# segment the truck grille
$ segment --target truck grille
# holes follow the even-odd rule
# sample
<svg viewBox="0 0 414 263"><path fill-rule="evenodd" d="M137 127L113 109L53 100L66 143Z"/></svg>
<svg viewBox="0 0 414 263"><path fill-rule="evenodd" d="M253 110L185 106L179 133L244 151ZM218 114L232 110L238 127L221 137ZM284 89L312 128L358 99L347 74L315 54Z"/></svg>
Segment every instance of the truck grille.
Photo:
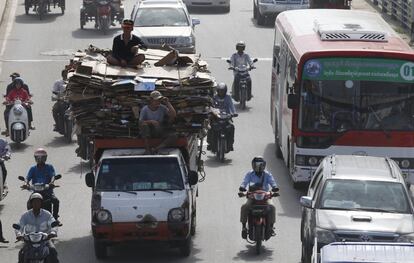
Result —
<svg viewBox="0 0 414 263"><path fill-rule="evenodd" d="M390 233L378 233L366 232L368 233L360 232L335 232L336 238L337 236L337 241L358 242L395 242L399 236L398 234Z"/></svg>
<svg viewBox="0 0 414 263"><path fill-rule="evenodd" d="M176 38L174 37L166 37L164 38L148 38L147 40L149 44L154 45L160 45L164 44L164 43L168 45L175 44L176 40Z"/></svg>

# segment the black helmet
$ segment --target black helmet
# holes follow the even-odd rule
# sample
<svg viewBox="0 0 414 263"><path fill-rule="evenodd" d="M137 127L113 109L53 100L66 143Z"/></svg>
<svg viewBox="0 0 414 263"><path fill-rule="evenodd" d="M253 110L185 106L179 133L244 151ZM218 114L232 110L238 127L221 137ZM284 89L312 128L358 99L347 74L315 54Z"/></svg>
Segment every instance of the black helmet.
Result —
<svg viewBox="0 0 414 263"><path fill-rule="evenodd" d="M242 48L244 50L246 46L245 42L243 41L239 41L236 45L236 50L239 50L237 49Z"/></svg>
<svg viewBox="0 0 414 263"><path fill-rule="evenodd" d="M23 79L19 77L15 77L13 80L14 85L15 84L18 84L23 85L24 83Z"/></svg>
<svg viewBox="0 0 414 263"><path fill-rule="evenodd" d="M262 156L257 156L252 159L252 168L257 174L261 174L265 169L266 165L266 162Z"/></svg>
<svg viewBox="0 0 414 263"><path fill-rule="evenodd" d="M222 82L218 84L217 87L217 91L218 95L222 97L226 95L227 91L227 85L224 83Z"/></svg>

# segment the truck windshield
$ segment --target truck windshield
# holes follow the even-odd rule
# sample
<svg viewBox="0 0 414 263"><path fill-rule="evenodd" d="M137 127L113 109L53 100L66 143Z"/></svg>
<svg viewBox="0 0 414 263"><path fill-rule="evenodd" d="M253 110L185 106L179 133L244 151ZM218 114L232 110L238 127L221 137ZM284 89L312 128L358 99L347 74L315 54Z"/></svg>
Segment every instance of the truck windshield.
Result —
<svg viewBox="0 0 414 263"><path fill-rule="evenodd" d="M399 60L342 58L325 58L321 59L313 59L305 63L301 93L301 102L299 118L299 128L304 131L315 132L340 132L351 130L414 131L414 81L414 63Z"/></svg>
<svg viewBox="0 0 414 263"><path fill-rule="evenodd" d="M169 157L163 158L131 158L109 159L104 159L101 164L99 170L96 189L102 191L106 190L109 191L139 191L162 190L180 190L184 189L183 179L180 167L177 158Z"/></svg>

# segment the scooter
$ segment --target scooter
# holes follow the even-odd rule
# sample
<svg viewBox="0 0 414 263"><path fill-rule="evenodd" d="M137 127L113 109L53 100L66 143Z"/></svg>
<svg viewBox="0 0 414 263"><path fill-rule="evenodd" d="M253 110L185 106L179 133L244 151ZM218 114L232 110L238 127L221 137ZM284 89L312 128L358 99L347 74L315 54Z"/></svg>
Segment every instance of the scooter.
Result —
<svg viewBox="0 0 414 263"><path fill-rule="evenodd" d="M237 115L238 114L232 115L225 112L220 112L217 117L217 120L213 122L212 123L211 125L215 140L212 146L212 150L216 155L217 160L224 163L224 159L225 153L231 152L228 146L228 141L227 134L226 132L229 125L231 125L232 119L232 117L236 117Z"/></svg>
<svg viewBox="0 0 414 263"><path fill-rule="evenodd" d="M28 117L28 113L24 105L28 106L32 102L23 102L17 99L13 102L4 104L9 105L13 105L9 112L8 123L8 128L11 140L16 143L20 143L26 140L30 133Z"/></svg>
<svg viewBox="0 0 414 263"><path fill-rule="evenodd" d="M238 96L240 104L241 109L245 110L247 100L251 100L247 98L249 93L248 87L248 83L251 78L249 72L250 71L255 68L253 64L258 61L258 59L254 59L252 65L242 65L240 67L236 67L230 66L228 69L236 72L236 76L238 77L239 81L239 83L233 83L233 89L231 90L236 91L235 86L239 87L238 88ZM227 60L226 59L227 63L231 64L231 60ZM233 93L233 98L235 98L235 96Z"/></svg>
<svg viewBox="0 0 414 263"><path fill-rule="evenodd" d="M54 191L50 191L50 190L60 186L54 184L54 182L55 181L60 179L63 177L59 174L54 177L54 179L55 180L48 184L44 184L40 183L32 184L28 185L25 178L22 176L18 176L18 179L26 183L20 187L20 188L30 191L34 193L39 193L43 196L42 208L52 213L52 204L51 199L53 192ZM27 203L27 210L31 209L31 205L29 200Z"/></svg>
<svg viewBox="0 0 414 263"><path fill-rule="evenodd" d="M50 237L47 233L41 232L29 232L29 230L25 228L23 231L23 239L24 243L23 252L23 263L43 263L48 262L47 259L50 253L46 243L49 241ZM18 224L13 224L12 226L15 230L20 231L22 227ZM55 221L50 224L50 227L54 228L58 226L58 222Z"/></svg>
<svg viewBox="0 0 414 263"><path fill-rule="evenodd" d="M60 112L59 110L58 115L58 121L56 125L57 132L58 132L62 135L64 135L64 137L67 143L71 143L72 141L74 124L73 119L71 114L70 105L67 101L65 101L63 97L58 94L53 94L52 97L52 101L56 101L59 105Z"/></svg>
<svg viewBox="0 0 414 263"><path fill-rule="evenodd" d="M8 193L8 188L4 185L7 185L4 183L3 185L3 179L4 175L2 170L0 167L0 201L4 199L7 195ZM5 163L3 162L10 159L10 154L7 154L7 155L0 157L0 163Z"/></svg>
<svg viewBox="0 0 414 263"><path fill-rule="evenodd" d="M112 8L109 0L100 0L96 2L97 6L97 17L98 21L96 21L96 22L98 29L102 31L105 36L107 32L107 31L111 25L111 16Z"/></svg>
<svg viewBox="0 0 414 263"><path fill-rule="evenodd" d="M269 192L262 190L262 187L254 185L249 187L249 192L245 193L240 193L239 197L246 197L254 202L249 209L248 218L248 233L247 242L255 245L256 254L260 254L261 250L262 242L268 240L272 236L270 227L267 223L267 216L270 211L268 206L267 201L273 197L279 196L279 192Z"/></svg>

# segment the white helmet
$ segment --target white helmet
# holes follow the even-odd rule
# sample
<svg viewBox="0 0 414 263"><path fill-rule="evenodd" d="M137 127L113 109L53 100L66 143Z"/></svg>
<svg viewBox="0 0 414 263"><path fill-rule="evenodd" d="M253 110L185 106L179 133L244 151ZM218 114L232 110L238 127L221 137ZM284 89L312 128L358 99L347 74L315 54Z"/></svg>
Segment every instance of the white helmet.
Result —
<svg viewBox="0 0 414 263"><path fill-rule="evenodd" d="M29 199L29 203L30 202L35 199L38 199L43 200L43 196L39 193L35 193L31 194L31 195Z"/></svg>
<svg viewBox="0 0 414 263"><path fill-rule="evenodd" d="M43 148L39 148L34 152L34 156L36 163L45 163L47 159L47 153L45 149Z"/></svg>

